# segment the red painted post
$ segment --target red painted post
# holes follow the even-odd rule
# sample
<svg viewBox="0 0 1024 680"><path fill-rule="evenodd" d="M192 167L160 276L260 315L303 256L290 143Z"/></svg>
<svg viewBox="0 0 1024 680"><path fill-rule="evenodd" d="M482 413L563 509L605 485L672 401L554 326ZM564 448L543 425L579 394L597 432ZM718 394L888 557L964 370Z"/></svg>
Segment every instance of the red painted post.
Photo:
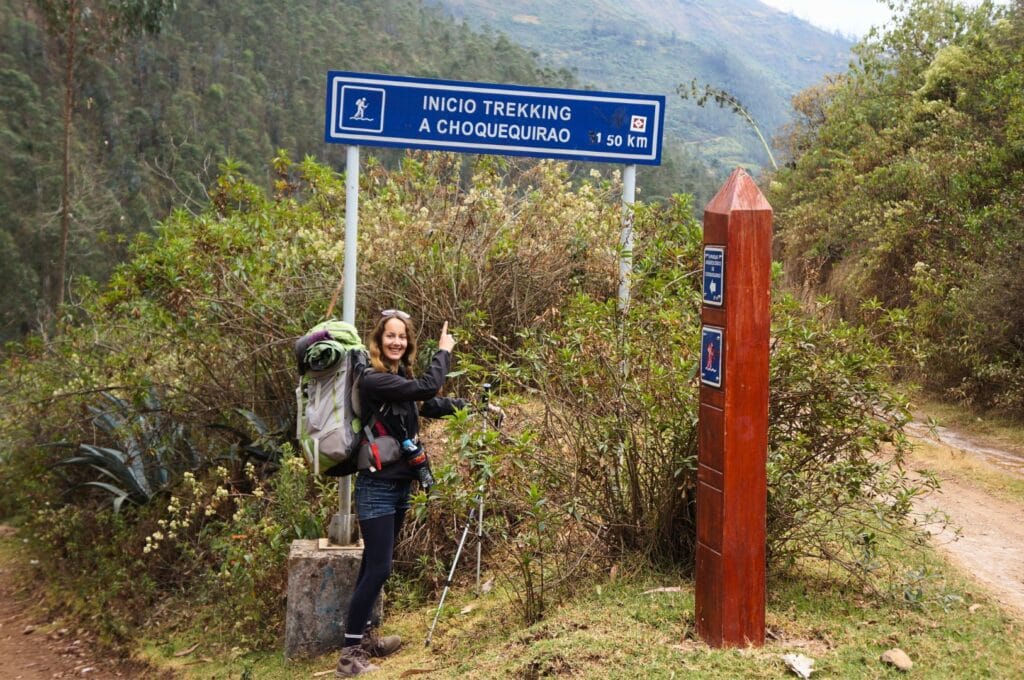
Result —
<svg viewBox="0 0 1024 680"><path fill-rule="evenodd" d="M695 612L697 633L712 647L763 645L765 630L765 563L768 373L772 208L744 170L736 169L704 212L704 296L701 344Z"/></svg>

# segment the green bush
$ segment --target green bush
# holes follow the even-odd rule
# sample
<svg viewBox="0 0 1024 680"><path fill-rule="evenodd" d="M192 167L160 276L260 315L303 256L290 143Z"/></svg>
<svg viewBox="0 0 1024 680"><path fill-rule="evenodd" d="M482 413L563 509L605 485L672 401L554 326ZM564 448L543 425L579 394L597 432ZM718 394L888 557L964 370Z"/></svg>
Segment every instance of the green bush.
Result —
<svg viewBox="0 0 1024 680"><path fill-rule="evenodd" d="M241 627L232 633L255 645L279 632L256 625L280 608L281 546L293 537L323 530L320 510L294 524L298 506L280 514L282 498L304 498L297 490L281 495L291 468L272 478L270 513L246 519L235 512L255 513L247 495L256 491L237 432L255 428L261 444L279 450L281 437L294 430L293 339L321 318L342 274L344 183L335 172L308 159L296 165L283 155L275 159L274 194L269 196L243 177L237 164L227 161L210 193L210 207L198 216L179 210L132 246L132 256L103 288L78 280L57 334L6 348L0 386L0 486L4 513L34 517L31 526L43 531L51 512L66 518L67 532L54 530L44 547L62 557L61 573L73 587L113 573L143 575L149 585L130 598L119 588L111 598L131 604L107 607L105 616L138 622L150 598L193 587L220 573L237 599L210 598L211 607ZM461 190L465 166L452 155L412 154L397 172L386 172L370 160L361 185L360 294L357 320L369 327L382 307L402 306L416 315L426 356L443 321L450 320L459 336L480 338L465 355L466 387L487 367L506 361L520 325L561 306L568 292L608 288L613 278L618 209L614 182L592 178L574 190L564 164L479 160L469 193ZM258 524L259 544L224 536L247 535L236 523ZM185 496L205 513L182 528ZM53 442L72 446L74 465L53 466L70 455ZM222 489L224 507L210 505L214 488ZM86 526L98 544L82 542L77 532ZM121 517L107 517L111 493ZM246 566L257 559L260 576Z"/></svg>
<svg viewBox="0 0 1024 680"><path fill-rule="evenodd" d="M321 318L340 275L344 187L337 174L309 159L297 165L281 155L272 197L248 183L230 161L211 192L211 208L198 216L179 211L133 247L133 256L103 289L81 281L58 334L9 349L0 381L0 480L6 508L30 518L29 529L44 537L38 547L82 612L98 605L111 637L128 638L156 614L150 610L160 598L201 604L179 620L199 619L231 644L264 647L280 634L285 555L290 540L322 534L334 495L315 483L282 441L294 426L293 339ZM468 397L487 380L511 415L501 433L470 411L453 418L429 443L440 483L434 500L419 498L399 560L410 599L439 588L471 507L485 488L488 565L494 565L528 621L536 620L598 569L630 556L690 566L693 559L701 232L687 197L635 209L636 249L631 305L622 314L615 299L619 217L617 178L589 177L574 187L563 164L479 160L470 178L452 154L410 154L395 173L369 162L362 180L359 321L369 326L383 307L406 307L418 319L425 359L444 320L455 324L459 373L449 389ZM902 453L900 404L882 387L889 360L865 330L811 320L782 297L775 305L770 456L769 538L772 557L814 554L875 575L879 565L850 557L903 516L916 489L896 474ZM135 455L157 465L159 483L113 514L108 490L82 485L96 468L51 467L68 454L52 443L122 450L126 470ZM278 470L246 464L250 449L243 427L281 462ZM98 427L95 403L105 392L117 415L115 427Z"/></svg>
<svg viewBox="0 0 1024 680"><path fill-rule="evenodd" d="M168 624L163 612L172 608L171 627L203 626L212 635L211 642L257 648L272 646L283 629L285 564L292 540L323 536L333 495L315 483L303 460L286 451L279 473L263 481L251 463L236 478L224 467L214 468L201 479L187 471L165 497L167 505L127 506L119 513L73 505L49 506L29 516L24 527L40 560L40 576L50 578L55 597L77 615L94 621L110 643L127 643Z"/></svg>
<svg viewBox="0 0 1024 680"><path fill-rule="evenodd" d="M947 399L1016 414L1024 413L1024 309L1019 302L1024 291L1019 265L1024 257L1024 171L1024 6L1018 3L1003 7L987 2L971 8L955 3L920 0L901 4L898 19L886 32L870 35L855 48L858 58L850 72L794 97L797 119L784 140L792 157L788 166L773 178L769 199L777 211L778 249L795 289L834 296L844 317L863 322L862 301L877 298L886 308L906 310L921 353L900 358L900 373Z"/></svg>
<svg viewBox="0 0 1024 680"><path fill-rule="evenodd" d="M625 318L616 310L615 300L599 301L581 296L549 327L538 333L531 364L546 407L540 449L554 453L533 461L545 474L545 486L562 505L581 507L584 519L600 529L609 546L639 551L657 559L692 565L695 547L697 372L699 337L701 232L681 200L672 209L646 208L638 212L639 243L632 300ZM864 531L892 532L910 513L909 499L926 490L927 484L910 482L900 468L908 447L901 430L908 419L905 402L892 393L888 379L895 363L878 338L862 327L822 320L830 316L821 309L815 317L804 313L789 295L776 293L773 305L770 390L768 545L776 565L796 555L810 555L842 563L863 578L869 577L849 555Z"/></svg>
<svg viewBox="0 0 1024 680"><path fill-rule="evenodd" d="M481 479L486 481L489 564L498 566L526 621L533 621L593 575L632 555L689 569L694 563L698 393L697 372L700 325L700 271L702 236L685 196L664 207L638 206L636 217L638 240L630 309L623 315L611 290L600 297L581 293L524 332L515 370L495 370L490 376L500 387L513 415L500 438L472 418L457 418L448 426L448 456L440 469L440 496L418 514L411 554L429 553L432 564L449 564ZM875 331L830 319L828 300L813 314L806 313L790 295L776 291L772 309L767 539L772 569L784 568L800 557L814 557L839 565L863 585L888 594L899 580L898 567L880 558L879 541L896 539L908 522L912 499L934 487L930 480L912 481L901 468L908 445L901 431L908 418L905 401L891 391L889 380L895 361L885 345L905 342L909 323L904 314L876 312ZM444 572L434 569L431 579L440 584Z"/></svg>
<svg viewBox="0 0 1024 680"><path fill-rule="evenodd" d="M878 537L901 541L913 510L911 501L937 487L929 476L909 477L903 465L911 447L902 430L910 418L905 398L894 392L889 379L897 364L888 348L894 340L843 321L827 322L829 301L825 299L813 315L807 314L790 294L777 295L773 305L768 476L768 514L769 558L776 564L791 563L801 557L812 557L842 565L852 577L875 589L887 590L896 566L884 563L871 543ZM889 336L900 334L905 316L888 315Z"/></svg>
<svg viewBox="0 0 1024 680"><path fill-rule="evenodd" d="M693 497L696 465L696 429L697 393L694 381L699 331L699 296L696 288L697 262L701 248L700 225L693 219L688 197L677 197L667 208L641 206L634 215L638 239L630 306L625 316L619 312L617 297L580 295L534 334L524 358L546 406L540 449L549 453L535 462L546 474L546 487L560 490L566 495L558 499L561 504L582 509L581 516L600 530L609 545L675 561L689 561L693 551Z"/></svg>
<svg viewBox="0 0 1024 680"><path fill-rule="evenodd" d="M252 649L273 647L284 629L286 564L291 542L297 539L314 539L325 535L330 514L336 510L330 482L317 484L301 456L286 454L279 472L263 484L253 478L256 468L249 468L253 486L249 493L231 492L235 497L234 512L227 518L195 536L193 550L203 552L208 567L199 575L197 591L191 596L202 606L205 628L220 633L222 639ZM206 502L205 508L218 509L215 496Z"/></svg>

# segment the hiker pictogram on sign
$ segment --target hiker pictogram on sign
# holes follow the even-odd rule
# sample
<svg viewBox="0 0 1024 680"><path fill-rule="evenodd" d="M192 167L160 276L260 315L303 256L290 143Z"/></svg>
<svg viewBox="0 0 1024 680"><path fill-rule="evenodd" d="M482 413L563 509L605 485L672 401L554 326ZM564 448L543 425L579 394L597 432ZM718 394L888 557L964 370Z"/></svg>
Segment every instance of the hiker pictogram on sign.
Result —
<svg viewBox="0 0 1024 680"><path fill-rule="evenodd" d="M367 132L379 132L383 130L384 122L385 90L381 88L375 88L346 85L341 88L341 106L342 118L340 128L344 130L353 130Z"/></svg>
<svg viewBox="0 0 1024 680"><path fill-rule="evenodd" d="M722 387L722 363L723 329L705 326L702 330L701 357L701 382L707 385L715 387Z"/></svg>
<svg viewBox="0 0 1024 680"><path fill-rule="evenodd" d="M352 120L367 121L371 121L374 119L365 117L365 112L368 104L365 97L361 97L356 100L356 112L354 116L352 116Z"/></svg>

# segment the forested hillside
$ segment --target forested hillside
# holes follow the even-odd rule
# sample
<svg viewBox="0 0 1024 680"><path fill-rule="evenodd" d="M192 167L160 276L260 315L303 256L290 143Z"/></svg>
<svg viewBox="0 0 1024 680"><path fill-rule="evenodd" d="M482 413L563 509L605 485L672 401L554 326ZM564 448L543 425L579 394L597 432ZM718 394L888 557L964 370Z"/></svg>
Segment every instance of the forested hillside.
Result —
<svg viewBox="0 0 1024 680"><path fill-rule="evenodd" d="M847 74L807 90L795 100L799 120L785 139L795 163L779 174L769 197L777 212L777 245L792 283L811 292L835 296L845 316L874 319L880 304L906 316L908 331L901 343L909 375L957 400L1024 412L1024 127L1024 2L1018 0L1003 9L984 2L974 10L947 2L924 0L912 3L899 24L883 37L867 40L856 48L860 62Z"/></svg>
<svg viewBox="0 0 1024 680"><path fill-rule="evenodd" d="M108 27L89 20L121 6L115 2L88 2L79 44L81 56L73 75L75 100L71 144L70 216L67 277L85 274L102 279L124 255L133 234L149 229L174 207L195 212L207 202L206 190L226 158L253 178L269 177L269 164L278 148L298 159L309 153L340 166L345 151L322 143L324 79L330 68L561 86L572 83L570 73L543 67L530 53L501 36L473 30L414 0L363 3L355 0L179 0L156 36L137 36L116 46L96 41ZM40 7L63 5L23 0L0 0L0 262L0 339L14 337L39 326L56 294L55 272L60 232L65 42L49 30Z"/></svg>
<svg viewBox="0 0 1024 680"><path fill-rule="evenodd" d="M910 371L958 398L1024 411L1024 0L1002 14L988 2L971 11L947 0L894 1L904 20L858 45L856 67L799 94L783 170L759 177L775 210L776 253L789 279L773 277L767 390L764 477L747 494L763 499L763 562L771 643L762 653L713 648L693 638L703 614L691 587L706 499L702 461L717 457L701 426L704 233L690 194L637 202L629 305L618 301L623 179L614 167L451 153L366 153L360 181L358 332L409 309L403 354L425 380L383 376L398 394L441 389L432 359L450 332L459 339L442 389L468 406L417 431L437 483L429 490L391 478L396 506L410 493L400 538L362 570L391 572L382 631L407 640L380 677L430 672L433 677L666 677L683 668L700 677L778 677L784 650L814 655L823 674L838 677L894 675L884 659L898 651L928 677L1012 677L1024 658L1024 637L999 604L932 555L925 541L943 521L916 504L940 482L912 456L909 401L892 379ZM324 536L339 502L335 481L315 473L301 425L304 397L327 396L296 364L295 341L331 313L328 299L342 275L346 203L341 149L321 142L325 72L333 68L521 83L585 86L499 35L463 26L411 0L372 2L309 0L0 0L0 334L43 327L0 351L0 516L18 535L0 538L0 562L22 602L40 603L19 639L70 649L80 675L95 640L160 664L157 675L286 679L329 675L337 657L284 658L292 545ZM78 275L59 314L45 318L56 286L54 252L66 217L72 218L68 274ZM71 211L61 210L66 130L70 130ZM364 516L363 539L394 521ZM324 582L298 576L316 594L337 563L321 562ZM419 645L430 619L438 626L435 646ZM391 476L369 467L356 487ZM338 618L317 606L315 629ZM468 563L476 551L478 588Z"/></svg>
<svg viewBox="0 0 1024 680"><path fill-rule="evenodd" d="M768 131L787 118L787 95L823 74L843 67L847 43L753 1L656 3L530 4L543 21L534 25L534 15L480 14L487 7L462 1L427 7L415 0L390 0L372 3L349 0L215 0L78 1L0 0L0 259L0 341L43 328L73 277L84 275L103 280L135 234L148 230L174 207L196 212L206 203L208 186L228 158L234 171L267 179L271 160L279 148L296 158L311 154L339 168L343 152L322 142L323 76L330 68L509 83L669 92L669 131L662 167L641 169L641 198L662 199L681 189L694 194L701 207L734 162L759 162L761 152L751 132L733 113L681 103L671 90L695 77L736 92ZM69 122L67 182L63 182L65 121ZM697 156L720 166L716 177ZM373 152L387 161L398 153ZM514 33L509 38L483 25Z"/></svg>
<svg viewBox="0 0 1024 680"><path fill-rule="evenodd" d="M509 0L500 4L484 0L432 0L475 26L491 26L535 50L552 63L575 69L582 80L605 89L662 93L675 101L667 109L666 128L689 152L728 170L737 165L769 165L760 142L741 119L727 111L681 103L675 93L677 85L695 80L729 91L749 109L767 136L791 118L790 97L825 76L847 70L852 43L755 0L581 0L567 3L556 0Z"/></svg>

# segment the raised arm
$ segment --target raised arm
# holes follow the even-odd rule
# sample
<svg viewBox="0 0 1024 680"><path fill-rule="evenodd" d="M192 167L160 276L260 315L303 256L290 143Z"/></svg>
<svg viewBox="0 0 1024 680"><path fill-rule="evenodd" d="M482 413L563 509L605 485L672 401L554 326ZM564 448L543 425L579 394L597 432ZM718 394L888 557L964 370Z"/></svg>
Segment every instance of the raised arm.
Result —
<svg viewBox="0 0 1024 680"><path fill-rule="evenodd" d="M451 355L448 350L439 350L434 356L426 372L420 377L412 379L395 374L374 371L363 375L363 389L381 401L425 401L434 398L443 386L445 378L450 369Z"/></svg>

